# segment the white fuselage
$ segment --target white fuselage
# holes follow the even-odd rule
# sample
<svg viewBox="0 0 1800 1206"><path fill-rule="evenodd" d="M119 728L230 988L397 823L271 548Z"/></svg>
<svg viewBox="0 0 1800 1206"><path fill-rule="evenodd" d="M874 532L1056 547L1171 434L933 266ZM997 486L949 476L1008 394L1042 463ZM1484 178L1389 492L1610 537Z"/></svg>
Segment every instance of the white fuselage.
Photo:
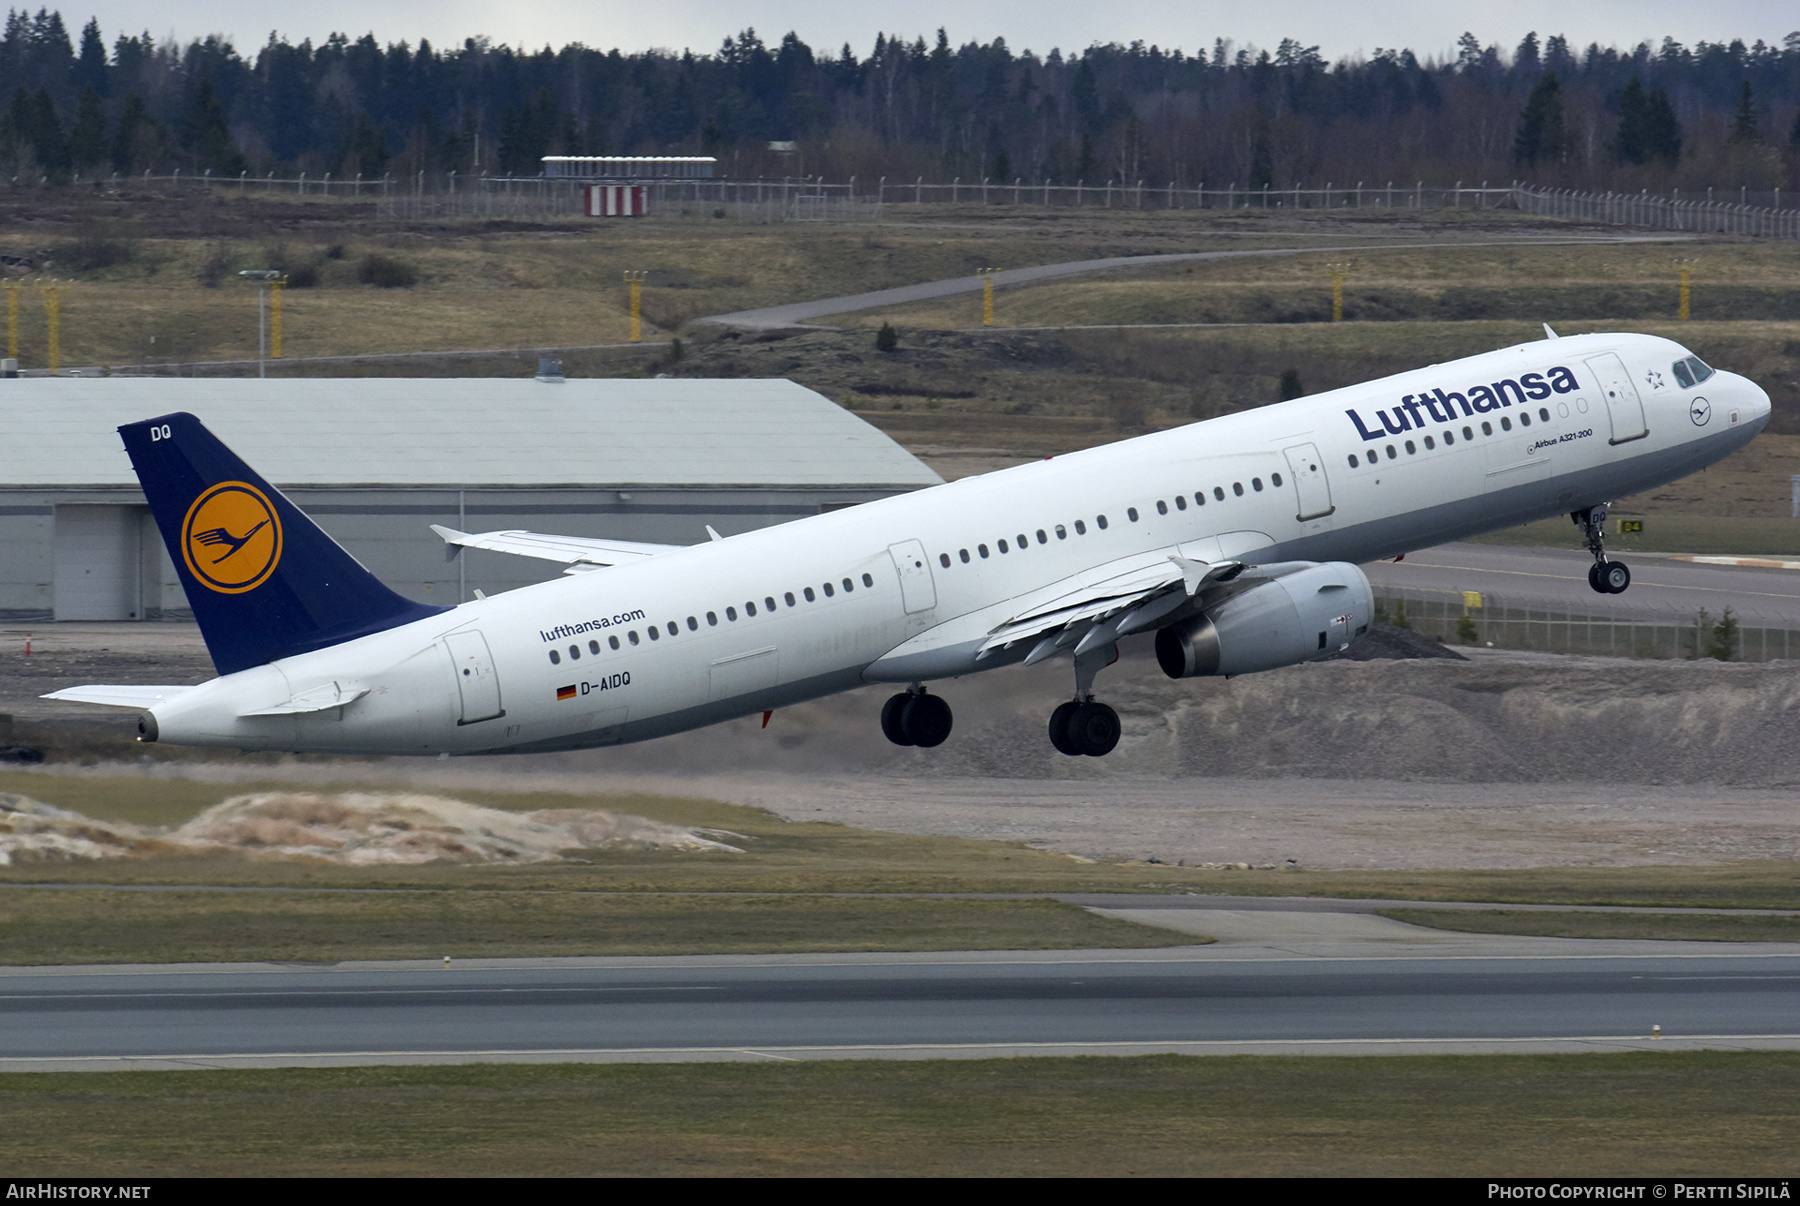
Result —
<svg viewBox="0 0 1800 1206"><path fill-rule="evenodd" d="M931 681L1018 661L1026 646L977 660L986 635L1019 611L1021 599L1109 567L1176 555L1192 561L1366 561L1611 500L1688 474L1737 450L1767 423L1769 398L1754 382L1722 371L1691 389L1679 386L1670 367L1688 353L1668 340L1634 334L1549 339L956 482L487 598L392 630L216 679L154 709L159 741L249 749L422 754L564 749L642 740L877 682ZM345 706L279 715L246 716L318 690L341 692ZM1522 382L1479 411L1495 382Z"/></svg>

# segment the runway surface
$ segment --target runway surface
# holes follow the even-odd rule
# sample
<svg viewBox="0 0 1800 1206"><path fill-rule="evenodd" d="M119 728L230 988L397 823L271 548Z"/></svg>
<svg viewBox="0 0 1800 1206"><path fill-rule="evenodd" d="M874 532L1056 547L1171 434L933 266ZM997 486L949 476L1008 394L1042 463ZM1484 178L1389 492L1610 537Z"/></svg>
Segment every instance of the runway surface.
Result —
<svg viewBox="0 0 1800 1206"><path fill-rule="evenodd" d="M478 961L449 967L418 962L335 966L229 965L14 969L0 973L0 1071L533 1061L655 1062L734 1059L975 1057L1026 1054L1565 1051L1628 1047L1800 1048L1800 945L1608 942L1450 934L1362 914L1283 909L1177 907L1103 911L1220 936L1218 944L1149 951L995 952Z"/></svg>
<svg viewBox="0 0 1800 1206"><path fill-rule="evenodd" d="M1363 567L1376 588L1406 588L1439 591L1477 591L1512 606L1544 607L1590 614L1669 622L1672 617L1690 618L1702 606L1717 615L1728 605L1740 616L1756 616L1800 627L1800 571L1700 564L1652 554L1614 553L1629 565L1634 579L1627 593L1616 596L1595 594L1585 580L1591 558L1583 551L1454 543L1409 553L1402 562L1375 562Z"/></svg>

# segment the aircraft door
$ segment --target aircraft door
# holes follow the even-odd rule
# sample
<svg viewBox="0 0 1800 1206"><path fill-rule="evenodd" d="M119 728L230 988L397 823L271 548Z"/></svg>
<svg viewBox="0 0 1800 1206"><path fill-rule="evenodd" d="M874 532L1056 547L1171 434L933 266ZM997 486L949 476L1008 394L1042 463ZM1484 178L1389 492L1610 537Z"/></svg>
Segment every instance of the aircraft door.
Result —
<svg viewBox="0 0 1800 1206"><path fill-rule="evenodd" d="M1611 425L1611 436L1609 443L1615 445L1645 437L1648 433L1642 401L1631 380L1629 372L1618 355L1609 353L1587 359L1586 364L1597 376L1605 399Z"/></svg>
<svg viewBox="0 0 1800 1206"><path fill-rule="evenodd" d="M444 639L451 658L460 695L460 724L469 724L504 716L497 673L489 648L482 634L477 630L465 630L448 634Z"/></svg>
<svg viewBox="0 0 1800 1206"><path fill-rule="evenodd" d="M910 614L931 609L936 603L934 580L929 565L927 553L919 540L909 540L890 545L889 551L898 572L905 611Z"/></svg>
<svg viewBox="0 0 1800 1206"><path fill-rule="evenodd" d="M1315 445L1308 443L1284 449L1298 497L1298 510L1296 519L1302 522L1319 519L1332 514L1335 508L1331 500L1330 489L1323 462Z"/></svg>

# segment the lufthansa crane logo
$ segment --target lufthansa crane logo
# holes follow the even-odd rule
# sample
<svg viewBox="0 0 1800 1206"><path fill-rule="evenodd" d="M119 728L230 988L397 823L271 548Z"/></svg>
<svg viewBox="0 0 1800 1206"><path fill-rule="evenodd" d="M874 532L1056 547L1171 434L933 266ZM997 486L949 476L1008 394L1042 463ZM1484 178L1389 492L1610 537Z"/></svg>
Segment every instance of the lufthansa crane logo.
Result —
<svg viewBox="0 0 1800 1206"><path fill-rule="evenodd" d="M187 568L198 581L215 592L233 594L251 591L267 580L279 563L282 550L282 528L274 507L262 491L246 483L233 481L216 484L203 492L190 507L183 524L183 551Z"/></svg>

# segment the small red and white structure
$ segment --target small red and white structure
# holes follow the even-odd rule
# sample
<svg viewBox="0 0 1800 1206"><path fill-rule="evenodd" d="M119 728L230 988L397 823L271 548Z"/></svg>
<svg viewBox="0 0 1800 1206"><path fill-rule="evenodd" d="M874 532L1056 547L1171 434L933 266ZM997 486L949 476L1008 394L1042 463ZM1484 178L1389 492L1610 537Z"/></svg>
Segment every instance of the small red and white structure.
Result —
<svg viewBox="0 0 1800 1206"><path fill-rule="evenodd" d="M644 216L648 209L648 186L628 184L598 184L583 187L585 215L596 217L621 217Z"/></svg>

